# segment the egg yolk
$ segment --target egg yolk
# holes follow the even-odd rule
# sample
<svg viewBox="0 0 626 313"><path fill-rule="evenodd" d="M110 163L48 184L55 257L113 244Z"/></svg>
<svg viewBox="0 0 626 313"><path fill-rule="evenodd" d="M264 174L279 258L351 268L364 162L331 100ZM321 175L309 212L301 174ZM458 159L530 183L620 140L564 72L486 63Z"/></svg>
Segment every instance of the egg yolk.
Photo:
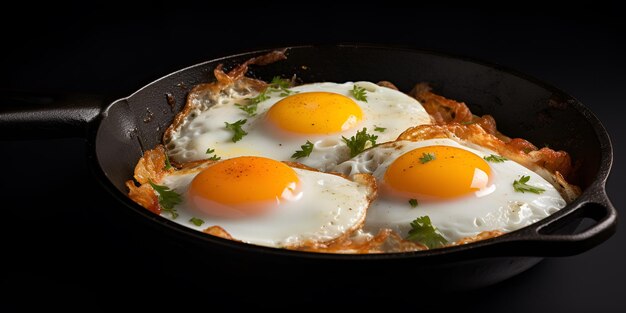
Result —
<svg viewBox="0 0 626 313"><path fill-rule="evenodd" d="M188 192L188 198L192 206L200 211L213 216L226 217L241 217L261 214L278 206L283 200L295 200L301 195L299 177L292 168L281 162L261 157L244 156L225 160L211 165L198 174L191 182Z"/></svg>
<svg viewBox="0 0 626 313"><path fill-rule="evenodd" d="M327 92L307 92L305 93L300 93L289 96L279 101L270 108L267 113L268 120L280 129L294 133L311 134L327 134L341 132L355 127L363 117L362 109L351 99L345 96L339 94Z"/></svg>
<svg viewBox="0 0 626 313"><path fill-rule="evenodd" d="M384 176L384 185L388 191L398 194L403 197L421 200L446 199L467 195L487 187L490 180L491 171L489 166L482 158L471 152L463 149L449 146L429 146L412 150L398 157L389 167Z"/></svg>

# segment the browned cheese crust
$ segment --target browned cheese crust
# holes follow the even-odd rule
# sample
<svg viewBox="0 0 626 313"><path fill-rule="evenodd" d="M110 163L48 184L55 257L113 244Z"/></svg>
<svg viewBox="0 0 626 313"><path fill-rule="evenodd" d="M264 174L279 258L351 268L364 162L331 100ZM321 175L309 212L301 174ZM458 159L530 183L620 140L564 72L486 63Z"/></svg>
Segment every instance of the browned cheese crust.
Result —
<svg viewBox="0 0 626 313"><path fill-rule="evenodd" d="M158 202L158 198L149 182L159 184L166 174L184 174L197 171L215 162L216 161L204 160L189 162L166 170L166 153L163 145L157 145L154 149L146 151L137 164L134 171L134 180L128 180L125 184L129 190L128 194L129 198L143 207L159 215L161 211L160 206ZM140 184L138 187L135 181Z"/></svg>
<svg viewBox="0 0 626 313"><path fill-rule="evenodd" d="M129 180L125 183L129 191L129 197L134 201L145 208L156 214L160 214L161 210L155 193L149 182L159 183L167 171L165 168L165 162L166 158L165 153L165 148L161 145L159 145L151 150L146 151L140 159L135 167L134 176L135 181ZM139 187L134 183L139 182Z"/></svg>
<svg viewBox="0 0 626 313"><path fill-rule="evenodd" d="M237 241L240 241L235 239L228 233L228 232L221 227L219 226L211 226L207 228L203 231L203 232L207 234L219 237L226 239Z"/></svg>
<svg viewBox="0 0 626 313"><path fill-rule="evenodd" d="M484 240L497 237L504 234L505 233L499 230L493 230L491 231L484 231L474 236L465 237L458 240L457 241L447 245L448 246L454 246L466 244L470 243Z"/></svg>
<svg viewBox="0 0 626 313"><path fill-rule="evenodd" d="M388 88L395 90L399 90L394 84L388 81L379 81L377 84L377 85Z"/></svg>
<svg viewBox="0 0 626 313"><path fill-rule="evenodd" d="M446 98L440 95L433 93L429 83L422 82L415 85L413 89L408 94L417 99L431 116L435 124L446 124L450 123L471 124L476 124L482 127L488 133L494 135L500 139L507 140L508 138L497 131L495 119L489 115L484 115L480 117L473 115L465 103Z"/></svg>
<svg viewBox="0 0 626 313"><path fill-rule="evenodd" d="M426 250L429 248L421 244L405 240L395 232L389 229L380 229L376 235L366 238L360 238L359 236L349 237L334 242L330 244L318 244L309 246L301 247L295 250L313 252L355 254L381 253L394 252L404 252Z"/></svg>
<svg viewBox="0 0 626 313"><path fill-rule="evenodd" d="M427 246L419 243L406 240L396 232L390 229L380 229L375 236L367 237L351 236L342 238L331 243L321 243L293 248L295 250L306 251L310 252L356 254L383 253L391 253L430 250ZM499 230L494 230L490 231L484 231L474 236L465 237L446 245L448 247L466 244L497 237L506 233Z"/></svg>

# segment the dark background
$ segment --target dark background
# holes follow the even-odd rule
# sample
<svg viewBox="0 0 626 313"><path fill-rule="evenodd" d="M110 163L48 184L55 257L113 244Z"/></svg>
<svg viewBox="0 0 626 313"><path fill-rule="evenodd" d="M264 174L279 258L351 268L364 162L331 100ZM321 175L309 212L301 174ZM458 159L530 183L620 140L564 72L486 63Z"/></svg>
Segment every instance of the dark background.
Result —
<svg viewBox="0 0 626 313"><path fill-rule="evenodd" d="M0 62L0 84L3 89L99 93L122 97L175 70L216 57L261 48L300 44L366 43L387 44L440 51L489 61L535 76L568 92L592 109L611 134L616 155L607 193L620 211L626 204L623 187L626 182L624 124L625 50L624 17L613 3L597 3L567 7L549 6L540 2L510 3L505 7L451 8L432 6L391 8L366 4L344 7L331 3L305 3L309 8L294 9L290 3L268 4L237 8L181 1L159 2L133 9L126 4L83 4L37 7L29 3L6 13L2 22L3 56ZM224 279L196 280L198 267L180 247L153 231L136 228L119 215L119 204L92 178L85 156L86 144L80 139L19 140L19 134L14 134L15 140L0 141L2 227L2 277L2 306L19 310L41 305L51 308L126 308L120 303L131 299L134 306L146 308L150 304L182 304L199 310L234 299L233 305L252 302L258 308L270 308L291 302L322 305L336 300L357 305L376 303L404 304L411 309L460 307L467 311L550 312L626 312L626 235L621 227L609 241L578 256L546 259L537 266L505 282L479 290L426 296L409 292L412 285L420 283L413 272L404 277L390 277L388 282L374 282L378 287L352 286L339 278L323 289L306 285L280 286L272 293L272 282L248 282L245 277L233 276L237 282L223 285ZM208 265L205 270L221 273ZM297 272L307 269L284 269Z"/></svg>

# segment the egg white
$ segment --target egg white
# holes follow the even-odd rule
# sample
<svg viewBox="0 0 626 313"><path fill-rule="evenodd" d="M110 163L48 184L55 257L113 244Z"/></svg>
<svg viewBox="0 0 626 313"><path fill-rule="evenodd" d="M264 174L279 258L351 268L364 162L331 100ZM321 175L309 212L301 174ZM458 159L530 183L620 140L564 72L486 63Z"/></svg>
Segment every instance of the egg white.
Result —
<svg viewBox="0 0 626 313"><path fill-rule="evenodd" d="M418 101L404 93L368 82L348 82L341 84L325 82L302 85L290 89L295 92L310 92L319 91L337 93L353 99L363 110L363 120L351 129L338 133L327 135L284 135L278 134L267 127L266 113L275 103L284 98L277 93L270 93L270 98L258 104L256 115L250 117L235 104L244 104L256 94L243 94L232 92L222 95L216 103L203 111L192 112L180 128L173 131L171 135L171 141L167 144L168 154L173 161L185 162L203 159L216 155L224 159L240 156L262 156L278 160L293 160L291 156L308 140L314 144L314 148L310 156L298 159L296 161L323 171L329 170L337 164L350 158L349 150L341 136L349 138L365 127L370 134L378 135L377 143L395 140L398 135L410 127L430 123L430 117ZM247 123L241 128L249 134L236 143L232 142L233 132L225 128L225 122L232 123L247 118ZM354 99L351 93L354 85L367 89L367 102ZM375 132L376 127L385 128L384 132ZM216 150L207 156L206 151L210 148Z"/></svg>
<svg viewBox="0 0 626 313"><path fill-rule="evenodd" d="M363 223L373 190L368 184L352 181L340 176L305 169L293 168L299 178L302 188L302 196L294 201L284 201L275 209L261 216L256 216L241 218L220 218L211 216L194 209L187 200L187 193L190 183L200 171L170 174L164 177L160 184L166 186L180 194L184 198L182 202L174 207L179 215L174 221L182 225L201 231L212 226L220 226L225 230L235 239L248 243L272 247L298 247L304 244L328 242L348 234L360 227ZM193 217L201 219L206 223L198 226L189 221ZM169 212L162 215L169 217ZM245 189L240 192L245 193Z"/></svg>
<svg viewBox="0 0 626 313"><path fill-rule="evenodd" d="M487 162L492 170L492 185L469 196L441 201L420 201L417 207L413 208L405 199L394 199L383 194L370 204L363 231L375 233L381 228L389 228L404 236L408 234L411 222L420 216L429 216L433 224L450 243L465 237L474 236L483 231L499 230L509 232L531 224L546 217L564 207L567 203L552 185L540 176L515 162L508 160L502 163ZM334 170L347 175L353 175L357 173L370 173L381 183L388 167L401 155L417 148L435 145L445 145L464 149L477 155L482 158L496 153L477 145L463 144L451 139L431 139L422 141L400 141L383 144L370 149L352 159L338 165ZM546 190L540 194L516 192L513 187L514 180L519 180L521 176L531 176L528 184Z"/></svg>

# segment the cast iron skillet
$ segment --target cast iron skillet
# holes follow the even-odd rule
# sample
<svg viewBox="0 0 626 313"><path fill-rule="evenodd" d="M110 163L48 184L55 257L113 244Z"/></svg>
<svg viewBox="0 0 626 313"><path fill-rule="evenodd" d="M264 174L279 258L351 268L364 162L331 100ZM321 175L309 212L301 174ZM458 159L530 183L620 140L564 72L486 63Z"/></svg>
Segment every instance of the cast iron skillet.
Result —
<svg viewBox="0 0 626 313"><path fill-rule="evenodd" d="M73 96L67 97L13 97L14 106L0 114L0 129L6 138L18 132L41 137L78 135L87 138L89 148L88 155L96 175L103 184L119 201L121 207L139 222L148 224L180 241L182 245L203 256L212 267L224 272L231 270L275 279L277 274L293 268L303 269L288 275L295 280L308 279L324 280L338 273L353 280L363 277L384 279L393 275L419 272L419 280L442 288L468 288L488 285L508 278L529 268L547 256L565 256L583 252L599 244L611 236L616 229L617 215L605 192L605 183L612 164L612 148L608 134L593 113L574 98L553 87L518 73L485 63L429 52L380 47L352 46L304 46L287 49L288 59L264 66L252 66L249 75L266 80L276 75L287 77L295 74L305 82L328 81L342 82L359 80L372 81L389 80L407 93L416 82L429 81L438 93L467 103L475 114L492 114L502 132L514 137L523 137L538 145L548 144L553 148L568 151L579 165L580 185L584 191L577 200L553 215L530 226L497 238L461 246L420 252L372 255L345 255L298 252L243 244L211 236L189 229L149 212L127 198L124 182L132 177L134 166L144 150L152 148L161 141L163 132L184 104L187 92L194 84L213 80L212 70L221 62L228 68L268 51L251 52L217 59L189 67L161 78L125 98L110 102L100 97ZM592 221L581 231L577 229L583 219Z"/></svg>

